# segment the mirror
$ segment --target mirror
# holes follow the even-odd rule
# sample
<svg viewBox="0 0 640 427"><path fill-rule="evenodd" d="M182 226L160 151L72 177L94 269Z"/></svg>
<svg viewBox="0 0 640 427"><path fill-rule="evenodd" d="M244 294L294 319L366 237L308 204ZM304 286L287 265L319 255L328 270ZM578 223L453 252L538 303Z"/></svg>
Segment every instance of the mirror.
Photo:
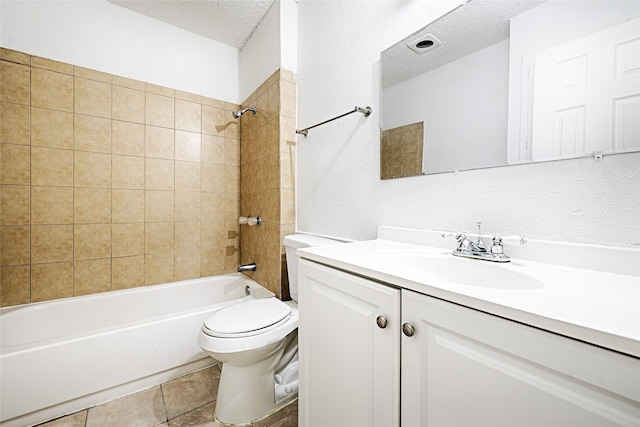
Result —
<svg viewBox="0 0 640 427"><path fill-rule="evenodd" d="M521 1L509 0L470 0L381 53L381 179L474 169L543 161L640 151L640 2L633 0L584 1L578 0Z"/></svg>

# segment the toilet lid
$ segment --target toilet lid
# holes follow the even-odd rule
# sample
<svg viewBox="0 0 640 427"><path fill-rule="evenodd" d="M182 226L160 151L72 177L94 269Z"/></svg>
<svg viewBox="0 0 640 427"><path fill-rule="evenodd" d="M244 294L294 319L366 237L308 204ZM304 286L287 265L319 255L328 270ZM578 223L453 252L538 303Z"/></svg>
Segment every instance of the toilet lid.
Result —
<svg viewBox="0 0 640 427"><path fill-rule="evenodd" d="M215 312L205 320L204 325L209 335L223 337L255 335L264 331L265 328L275 327L284 322L289 318L292 308L276 298L261 299L251 300L231 305Z"/></svg>

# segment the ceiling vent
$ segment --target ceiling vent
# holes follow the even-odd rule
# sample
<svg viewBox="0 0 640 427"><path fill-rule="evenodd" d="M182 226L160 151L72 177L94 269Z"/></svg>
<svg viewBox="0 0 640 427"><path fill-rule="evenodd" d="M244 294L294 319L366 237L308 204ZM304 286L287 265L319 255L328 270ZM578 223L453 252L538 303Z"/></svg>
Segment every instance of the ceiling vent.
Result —
<svg viewBox="0 0 640 427"><path fill-rule="evenodd" d="M432 34L430 32L429 34L423 35L407 44L410 49L417 53L423 53L430 50L435 48L441 45L440 40Z"/></svg>

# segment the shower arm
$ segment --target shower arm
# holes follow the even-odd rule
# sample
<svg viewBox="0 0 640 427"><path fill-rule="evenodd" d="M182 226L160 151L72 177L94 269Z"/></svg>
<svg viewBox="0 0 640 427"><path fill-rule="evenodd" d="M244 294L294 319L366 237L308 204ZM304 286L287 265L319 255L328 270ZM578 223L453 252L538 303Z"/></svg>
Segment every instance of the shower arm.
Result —
<svg viewBox="0 0 640 427"><path fill-rule="evenodd" d="M308 130L325 124L343 117L353 113L358 112L363 113L366 118L371 114L372 110L370 106L364 107L365 108L356 106L354 109L345 113L317 124L314 125L301 130L296 130L296 133L306 136L308 135Z"/></svg>

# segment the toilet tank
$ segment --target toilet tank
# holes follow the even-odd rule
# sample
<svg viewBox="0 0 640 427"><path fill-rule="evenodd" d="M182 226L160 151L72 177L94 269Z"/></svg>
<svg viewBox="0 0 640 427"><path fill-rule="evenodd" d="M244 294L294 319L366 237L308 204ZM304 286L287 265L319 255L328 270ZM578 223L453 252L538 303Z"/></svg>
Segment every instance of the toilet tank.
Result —
<svg viewBox="0 0 640 427"><path fill-rule="evenodd" d="M296 302L298 299L298 259L296 253L298 248L305 248L332 245L344 243L340 241L308 234L292 234L284 237L283 242L285 247L289 284L289 290L291 298Z"/></svg>

